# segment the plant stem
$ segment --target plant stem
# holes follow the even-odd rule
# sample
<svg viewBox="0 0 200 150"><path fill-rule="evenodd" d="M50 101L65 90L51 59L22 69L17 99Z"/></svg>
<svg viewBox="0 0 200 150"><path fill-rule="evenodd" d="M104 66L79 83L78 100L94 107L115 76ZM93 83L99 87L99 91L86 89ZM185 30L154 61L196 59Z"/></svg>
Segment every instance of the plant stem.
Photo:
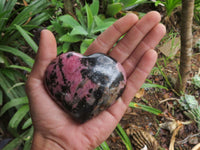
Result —
<svg viewBox="0 0 200 150"><path fill-rule="evenodd" d="M174 147L176 136L178 133L178 132L183 125L184 124L181 124L178 120L177 124L178 126L177 127L173 132L170 142L169 150L174 150Z"/></svg>
<svg viewBox="0 0 200 150"><path fill-rule="evenodd" d="M181 93L181 92L185 92L186 84L189 77L189 75L191 71L191 65L192 47L192 42L193 38L192 33L193 13L194 7L194 0L182 0L182 14L181 33L181 49L180 66L180 70L181 80L179 77L176 83L176 90Z"/></svg>
<svg viewBox="0 0 200 150"><path fill-rule="evenodd" d="M69 14L73 16L74 16L73 9L73 7L72 0L64 0L64 10L65 14Z"/></svg>

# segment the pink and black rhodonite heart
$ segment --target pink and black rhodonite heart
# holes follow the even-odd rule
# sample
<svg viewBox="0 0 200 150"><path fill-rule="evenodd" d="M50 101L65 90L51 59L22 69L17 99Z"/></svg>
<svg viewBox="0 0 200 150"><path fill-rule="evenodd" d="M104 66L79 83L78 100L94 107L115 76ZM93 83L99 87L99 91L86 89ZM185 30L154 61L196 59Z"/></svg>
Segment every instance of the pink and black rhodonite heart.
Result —
<svg viewBox="0 0 200 150"><path fill-rule="evenodd" d="M78 53L73 52L69 52L59 56L50 63L46 70L44 79L44 83L47 91L54 101L58 104L78 122L82 123L95 116L102 111L106 109L118 99L121 95L125 87L126 81L126 77L125 72L121 64L117 62L112 58L100 53L96 53L89 56L84 56Z"/></svg>

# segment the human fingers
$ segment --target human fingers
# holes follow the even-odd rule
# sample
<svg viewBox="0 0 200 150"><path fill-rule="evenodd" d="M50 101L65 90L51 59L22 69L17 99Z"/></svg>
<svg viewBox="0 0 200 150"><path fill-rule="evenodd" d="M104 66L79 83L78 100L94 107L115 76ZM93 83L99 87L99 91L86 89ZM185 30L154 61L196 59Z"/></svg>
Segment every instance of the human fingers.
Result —
<svg viewBox="0 0 200 150"><path fill-rule="evenodd" d="M127 32L138 20L138 18L135 14L131 13L123 17L118 20L111 26L100 35L97 38L89 47L85 53L85 55L88 55L99 52L103 53L107 53L113 46L121 36Z"/></svg>
<svg viewBox="0 0 200 150"><path fill-rule="evenodd" d="M35 120L43 120L40 118L44 118L48 119L47 115L52 113L47 112L51 109L51 112L56 112L54 111L59 110L57 106L50 98L45 89L43 83L43 78L46 68L51 61L51 60L55 58L57 53L56 45L56 41L53 34L49 31L44 29L41 33L40 38L40 43L35 62L32 70L26 83L26 92L29 99L31 112L34 123L38 121Z"/></svg>
<svg viewBox="0 0 200 150"><path fill-rule="evenodd" d="M144 53L150 49L154 49L155 47L163 37L165 34L166 30L164 25L160 24L158 24L149 32L139 44L129 57L125 60L122 64L126 72L127 78L131 74L137 64L144 54Z"/></svg>
<svg viewBox="0 0 200 150"><path fill-rule="evenodd" d="M132 73L128 76L126 87L122 95L122 99L123 99L125 104L128 105L134 96L136 92L137 92L144 82L146 78L155 64L155 63L157 59L157 52L153 50L149 50L145 52L145 53L142 57Z"/></svg>
<svg viewBox="0 0 200 150"><path fill-rule="evenodd" d="M56 41L54 35L48 30L43 30L42 32L41 30L40 41L39 48L37 54L34 66L33 67L30 76L34 78L42 80L46 68L52 60L53 59L55 58L57 54L57 50Z"/></svg>
<svg viewBox="0 0 200 150"><path fill-rule="evenodd" d="M118 43L109 54L112 58L116 59L118 62L123 63L140 43L147 34L160 22L161 18L160 14L158 12L154 11L148 13L133 26L124 37L123 39L118 42Z"/></svg>
<svg viewBox="0 0 200 150"><path fill-rule="evenodd" d="M79 132L86 136L90 142L88 143L91 143L95 145L101 144L104 140L106 140L111 133L113 131L117 124L120 120L125 112L129 104L133 97L145 80L145 79L151 70L151 69L155 63L156 62L157 54L154 50L149 50L149 51L145 53L140 62L133 73L132 74L128 79L127 84L125 90L120 98L110 107L106 110L102 112L97 116L85 123L79 128Z"/></svg>
<svg viewBox="0 0 200 150"><path fill-rule="evenodd" d="M87 135L85 136L91 145L91 146L93 149L98 145L99 145L108 138L113 131L116 127L126 110L127 108L127 106L126 106L121 98L120 98L112 105L106 110L100 113L99 115L88 121L79 127L78 131L80 134Z"/></svg>

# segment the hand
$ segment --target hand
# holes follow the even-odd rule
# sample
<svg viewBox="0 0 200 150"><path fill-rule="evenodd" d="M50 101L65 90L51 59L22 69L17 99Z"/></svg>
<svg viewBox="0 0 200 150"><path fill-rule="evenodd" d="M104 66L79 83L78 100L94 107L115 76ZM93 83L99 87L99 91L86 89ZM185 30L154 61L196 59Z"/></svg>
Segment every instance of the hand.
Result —
<svg viewBox="0 0 200 150"><path fill-rule="evenodd" d="M56 57L57 51L55 38L51 32L47 30L43 30L41 33L39 48L34 66L27 82L26 90L29 98L31 114L34 127L34 136L32 146L32 150L49 149L57 150L61 149L68 150L87 150L95 148L108 138L122 117L126 110L129 103L144 82L146 77L147 77L155 63L157 58L157 54L153 49L159 42L165 33L165 27L161 24L159 24L160 20L160 15L156 12L150 12L144 16L141 20L138 20L137 16L133 14L129 14L117 21L97 38L88 49L85 54L86 55L99 52L109 55L122 64L127 74L127 84L125 90L120 98L108 109L99 114L99 115L83 124L79 124L75 122L52 100L44 89L43 78L45 70L49 63ZM113 46L123 34L127 34L118 43L113 49Z"/></svg>

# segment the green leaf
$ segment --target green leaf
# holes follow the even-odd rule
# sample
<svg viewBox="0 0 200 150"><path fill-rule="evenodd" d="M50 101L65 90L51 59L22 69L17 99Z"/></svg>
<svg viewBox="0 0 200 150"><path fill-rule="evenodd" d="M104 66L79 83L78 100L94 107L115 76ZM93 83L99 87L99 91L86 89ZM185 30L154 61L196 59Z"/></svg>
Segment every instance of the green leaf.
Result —
<svg viewBox="0 0 200 150"><path fill-rule="evenodd" d="M98 16L94 16L94 20L97 26L99 26L103 24L103 20Z"/></svg>
<svg viewBox="0 0 200 150"><path fill-rule="evenodd" d="M1 89L0 90L0 106L2 106L3 102L3 93Z"/></svg>
<svg viewBox="0 0 200 150"><path fill-rule="evenodd" d="M14 83L15 85L15 82L19 82L23 80L26 80L27 79L24 74L24 73L8 67L4 67L6 68L2 68L1 67L0 72L5 75L5 78L9 78L6 80L11 80L11 87Z"/></svg>
<svg viewBox="0 0 200 150"><path fill-rule="evenodd" d="M170 16L174 9L179 6L181 5L181 0L167 0L164 2L163 3L165 6L167 12L167 16Z"/></svg>
<svg viewBox="0 0 200 150"><path fill-rule="evenodd" d="M80 24L70 15L63 15L65 16L61 16L58 18L61 22L62 20L62 26L65 27L69 27L74 28L76 26L80 26Z"/></svg>
<svg viewBox="0 0 200 150"><path fill-rule="evenodd" d="M20 146L24 140L30 139L30 141L32 136L33 138L33 127L27 130L19 136L17 137L6 145L2 150L13 150L17 148L19 147L17 146Z"/></svg>
<svg viewBox="0 0 200 150"><path fill-rule="evenodd" d="M69 50L71 43L65 42L62 47L62 52L65 53Z"/></svg>
<svg viewBox="0 0 200 150"><path fill-rule="evenodd" d="M150 83L144 83L141 88L148 88L146 89L150 88L154 88L165 89L167 90L168 88L161 85Z"/></svg>
<svg viewBox="0 0 200 150"><path fill-rule="evenodd" d="M22 26L16 25L15 25L17 30L19 31L29 45L34 51L35 52L37 52L38 48L38 46L37 45L27 33L28 32L21 27Z"/></svg>
<svg viewBox="0 0 200 150"><path fill-rule="evenodd" d="M192 83L197 87L200 88L200 76L199 75L195 75L192 79Z"/></svg>
<svg viewBox="0 0 200 150"><path fill-rule="evenodd" d="M91 11L93 15L93 16L97 16L98 15L99 7L99 0L93 0L93 2L90 6Z"/></svg>
<svg viewBox="0 0 200 150"><path fill-rule="evenodd" d="M25 140L25 144L23 146L23 150L31 150L32 143L33 135L29 135L31 136L28 136L28 140ZM32 132L32 134L33 134L33 133Z"/></svg>
<svg viewBox="0 0 200 150"><path fill-rule="evenodd" d="M15 70L7 68L4 68L0 69L0 70L3 75L5 75L5 78L4 78L6 81L6 76L8 81L10 81L8 80L14 81L9 85L11 85L10 88L14 83L13 82L16 81L16 77L15 74L16 76L15 72L16 74ZM1 81L1 78L0 80ZM1 83L3 82L0 82Z"/></svg>
<svg viewBox="0 0 200 150"><path fill-rule="evenodd" d="M18 0L10 0L5 2L5 0L0 0L0 6L1 4L0 8L1 7L0 11L1 13L0 14L4 12L6 12L4 16L2 17L7 18L9 18L12 11L17 1ZM4 19L0 21L0 30L3 28L6 23L7 19Z"/></svg>
<svg viewBox="0 0 200 150"><path fill-rule="evenodd" d="M156 115L161 115L162 113L163 112L155 108L149 106L143 105L138 103L130 102L129 107L141 109L148 112L152 113Z"/></svg>
<svg viewBox="0 0 200 150"><path fill-rule="evenodd" d="M185 94L183 97L182 95L179 101L179 102L182 107L184 107L185 110L190 110L199 108L198 107L198 102L193 95L189 95Z"/></svg>
<svg viewBox="0 0 200 150"><path fill-rule="evenodd" d="M200 106L198 102L195 98L194 96L185 94L183 97L182 95L179 101L178 99L179 104L180 104L184 111L184 114L188 116L188 117L193 120L197 123L199 130L200 128Z"/></svg>
<svg viewBox="0 0 200 150"><path fill-rule="evenodd" d="M104 31L114 23L114 21L109 21L111 22L104 22L96 27L97 28L94 28L93 32L92 30L93 33L102 32Z"/></svg>
<svg viewBox="0 0 200 150"><path fill-rule="evenodd" d="M0 112L0 116L2 116L5 112L9 110L10 108L15 107L19 105L29 104L28 103L28 98L26 97L19 97L21 98L17 98L12 100L8 102L1 108Z"/></svg>
<svg viewBox="0 0 200 150"><path fill-rule="evenodd" d="M102 150L102 149L99 145L96 149L95 147L95 150Z"/></svg>
<svg viewBox="0 0 200 150"><path fill-rule="evenodd" d="M25 82L18 82L20 83L15 83L13 86L8 89L8 93L9 92L15 88L20 86L25 85Z"/></svg>
<svg viewBox="0 0 200 150"><path fill-rule="evenodd" d="M12 86L11 81L8 80L2 73L1 71L0 74L0 84L1 82L0 86L8 97L8 98L12 99L13 98L18 97L17 93L13 92L9 93L7 92L10 87Z"/></svg>
<svg viewBox="0 0 200 150"><path fill-rule="evenodd" d="M86 39L81 43L80 50L81 54L84 54L87 49L94 40L95 39Z"/></svg>
<svg viewBox="0 0 200 150"><path fill-rule="evenodd" d="M31 68L26 67L22 66L15 65L11 65L7 67L10 68L11 68L23 70L28 72L29 74L31 72Z"/></svg>
<svg viewBox="0 0 200 150"><path fill-rule="evenodd" d="M19 124L27 113L29 112L29 105L22 105L24 106L20 107L14 115L9 122L8 126L8 130L14 135L17 136L18 134L17 129Z"/></svg>
<svg viewBox="0 0 200 150"><path fill-rule="evenodd" d="M43 12L40 14L36 14L38 15L34 17L28 24L29 25L33 25L37 26L41 25L44 21L46 21L51 17L48 12Z"/></svg>
<svg viewBox="0 0 200 150"><path fill-rule="evenodd" d="M14 150L18 148L23 141L20 136L19 138L18 136L18 138L16 138L7 144L2 150Z"/></svg>
<svg viewBox="0 0 200 150"><path fill-rule="evenodd" d="M43 11L44 11L44 9L48 7L51 4L46 0L34 0L36 1L32 1L31 4L24 8L17 16L13 21L10 26L14 26L15 24L20 25L24 24L29 18L29 17L33 17L32 16L37 14Z"/></svg>
<svg viewBox="0 0 200 150"><path fill-rule="evenodd" d="M3 64L4 64L6 60L5 57L1 51L0 56L0 63Z"/></svg>
<svg viewBox="0 0 200 150"><path fill-rule="evenodd" d="M97 150L110 150L110 149L107 143L104 141L101 145L94 149Z"/></svg>
<svg viewBox="0 0 200 150"><path fill-rule="evenodd" d="M93 23L93 15L89 6L87 5L89 4L86 4L86 8L87 18L87 24L88 30L87 30L89 34L91 32Z"/></svg>
<svg viewBox="0 0 200 150"><path fill-rule="evenodd" d="M106 14L109 16L114 16L115 15L122 10L123 7L122 3L112 3L114 4L109 4L107 7Z"/></svg>
<svg viewBox="0 0 200 150"><path fill-rule="evenodd" d="M22 88L8 92L9 88L12 87L13 83L14 85L14 82L8 79L3 73L4 73L3 69L1 69L0 72L0 84L1 82L0 86L8 97L10 98L8 99L13 99L19 97L19 96L23 96L24 94L24 88ZM7 74L10 76L13 74L11 73L12 74ZM14 80L16 80L15 76L14 78L13 76Z"/></svg>
<svg viewBox="0 0 200 150"><path fill-rule="evenodd" d="M107 143L105 141L99 146L104 150L110 150L110 149Z"/></svg>
<svg viewBox="0 0 200 150"><path fill-rule="evenodd" d="M25 63L31 67L33 66L34 61L31 57L15 48L7 46L1 45L0 46L0 51L2 51L10 53L21 58Z"/></svg>
<svg viewBox="0 0 200 150"><path fill-rule="evenodd" d="M23 130L31 126L32 124L32 119L30 118L27 120L26 120L22 127Z"/></svg>
<svg viewBox="0 0 200 150"><path fill-rule="evenodd" d="M160 4L164 5L165 4L161 1L156 1L154 2L156 7Z"/></svg>
<svg viewBox="0 0 200 150"><path fill-rule="evenodd" d="M127 149L128 150L132 150L133 149L129 138L126 133L123 129L120 124L118 124L115 130L116 130L116 131L121 138Z"/></svg>
<svg viewBox="0 0 200 150"><path fill-rule="evenodd" d="M170 82L169 81L168 77L167 76L163 71L161 66L157 61L156 63L157 67L159 71L164 78L168 86L173 89L173 88Z"/></svg>
<svg viewBox="0 0 200 150"><path fill-rule="evenodd" d="M138 5L138 4L149 3L151 3L147 0L120 0L121 4L122 2L124 6L123 5L123 9L127 9L125 8L130 7L132 8Z"/></svg>
<svg viewBox="0 0 200 150"><path fill-rule="evenodd" d="M58 33L59 36L66 32L65 30L66 29L62 27L61 23L57 20L55 20L51 21L51 23L53 25L48 26L47 30L48 29L52 31L56 31L54 32Z"/></svg>
<svg viewBox="0 0 200 150"><path fill-rule="evenodd" d="M61 54L63 50L62 51L62 46L58 46L57 49L57 55L60 55Z"/></svg>
<svg viewBox="0 0 200 150"><path fill-rule="evenodd" d="M81 26L75 26L71 32L70 35L86 35L84 36L88 35L88 32Z"/></svg>
<svg viewBox="0 0 200 150"><path fill-rule="evenodd" d="M1 0L0 3L0 15L4 10L4 8L6 0Z"/></svg>
<svg viewBox="0 0 200 150"><path fill-rule="evenodd" d="M85 17L81 12L80 10L76 8L76 14L79 21L81 25L85 30L86 28L87 25L86 24Z"/></svg>
<svg viewBox="0 0 200 150"><path fill-rule="evenodd" d="M61 37L60 37L59 41L62 42L68 42L73 43L81 41L83 38L81 36L75 35L71 35L68 33L66 34Z"/></svg>

